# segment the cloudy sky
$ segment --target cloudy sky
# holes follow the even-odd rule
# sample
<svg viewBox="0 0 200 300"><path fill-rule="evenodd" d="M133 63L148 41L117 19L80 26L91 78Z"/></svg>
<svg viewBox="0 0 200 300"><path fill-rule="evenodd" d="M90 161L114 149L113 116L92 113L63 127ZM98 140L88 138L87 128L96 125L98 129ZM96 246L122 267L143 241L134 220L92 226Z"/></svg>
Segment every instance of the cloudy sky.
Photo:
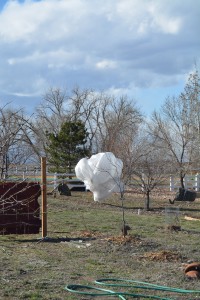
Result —
<svg viewBox="0 0 200 300"><path fill-rule="evenodd" d="M159 108L168 96L176 96L182 91L188 75L194 68L195 63L200 67L200 39L199 35L200 21L200 0L10 0L6 1L0 0L0 106L10 102L15 106L23 107L30 113L40 102L44 93L51 87L58 87L70 90L75 86L82 88L91 88L98 91L104 91L117 95L127 95L134 100L144 113L148 114Z"/></svg>

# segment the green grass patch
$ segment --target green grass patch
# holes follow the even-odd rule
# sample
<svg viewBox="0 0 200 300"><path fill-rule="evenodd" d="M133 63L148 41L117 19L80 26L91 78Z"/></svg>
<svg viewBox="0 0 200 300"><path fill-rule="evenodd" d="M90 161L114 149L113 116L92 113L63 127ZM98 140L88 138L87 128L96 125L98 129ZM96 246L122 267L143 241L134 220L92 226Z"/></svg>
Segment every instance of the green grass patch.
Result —
<svg viewBox="0 0 200 300"><path fill-rule="evenodd" d="M200 203L198 199L192 203L180 202L173 205L179 209L179 223L182 230L176 231L167 229L169 219L166 215L165 208L171 206L165 193L153 194L151 202L151 211L144 211L144 199L142 195L133 193L125 195L124 206L124 214L126 223L131 227L127 237L123 238L121 229L122 225L122 211L121 202L118 195L114 195L102 203L93 202L93 197L91 193L77 193L73 192L71 197L59 196L55 198L47 196L48 211L47 215L48 223L48 239L42 240L41 233L34 235L0 235L1 274L0 283L0 298L5 300L34 299L50 299L54 300L67 299L71 300L78 299L86 299L86 296L79 296L63 290L66 284L92 284L96 278L122 278L145 281L152 283L188 289L200 289L200 281L188 281L184 276L183 267L189 261L199 261L199 256L200 216ZM197 218L190 221L185 219L186 215ZM175 299L189 299L184 294ZM172 260L166 254L171 254ZM157 294L163 295L162 291Z"/></svg>

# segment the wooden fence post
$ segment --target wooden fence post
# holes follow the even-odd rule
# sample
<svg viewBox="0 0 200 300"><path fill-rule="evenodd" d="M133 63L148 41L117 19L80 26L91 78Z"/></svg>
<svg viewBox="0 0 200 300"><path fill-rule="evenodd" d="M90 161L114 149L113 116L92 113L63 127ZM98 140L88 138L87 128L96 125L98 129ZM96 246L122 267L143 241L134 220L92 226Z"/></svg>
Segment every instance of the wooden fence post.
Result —
<svg viewBox="0 0 200 300"><path fill-rule="evenodd" d="M42 188L41 192L42 198L42 238L48 237L47 236L47 199L46 182L46 157L41 157L41 182Z"/></svg>

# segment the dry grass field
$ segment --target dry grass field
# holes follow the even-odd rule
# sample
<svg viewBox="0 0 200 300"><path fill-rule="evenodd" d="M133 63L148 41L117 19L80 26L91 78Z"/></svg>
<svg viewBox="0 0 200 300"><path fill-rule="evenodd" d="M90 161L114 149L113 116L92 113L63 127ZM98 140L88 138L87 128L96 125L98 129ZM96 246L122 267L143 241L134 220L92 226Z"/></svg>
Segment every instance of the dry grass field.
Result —
<svg viewBox="0 0 200 300"><path fill-rule="evenodd" d="M71 284L77 284L93 286L97 286L94 281L101 278L107 279L112 278L134 280L183 289L200 290L200 279L190 280L184 274L184 266L191 262L200 261L199 241L200 237L200 198L192 202L177 202L173 205L169 204L169 197L173 198L173 193L157 191L151 195L151 211L144 211L144 196L135 192L125 194L124 205L126 222L131 228L124 239L121 231L122 223L122 211L121 202L117 194L100 203L94 202L91 192L72 192L72 196L67 197L58 195L54 198L48 195L48 237L42 241L41 234L33 235L0 235L0 269L1 273L0 282L0 299L10 300L27 299L35 300L46 299L58 300L63 299L77 299L84 300L96 297L65 291L65 286ZM114 287L110 287L114 291L122 290L136 293L149 294L167 299L200 299L200 294L176 294L171 292L155 291ZM177 215L167 213L168 208L177 208ZM178 225L180 230L174 230L172 225ZM97 299L111 299L107 295ZM141 297L135 295L135 299L146 299ZM123 296L127 299L131 299L131 296Z"/></svg>

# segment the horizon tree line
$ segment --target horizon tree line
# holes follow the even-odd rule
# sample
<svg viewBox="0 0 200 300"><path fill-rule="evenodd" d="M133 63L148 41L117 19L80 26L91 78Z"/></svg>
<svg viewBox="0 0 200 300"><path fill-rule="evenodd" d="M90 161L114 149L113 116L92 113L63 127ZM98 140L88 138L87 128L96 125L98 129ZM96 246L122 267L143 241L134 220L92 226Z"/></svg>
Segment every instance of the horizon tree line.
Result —
<svg viewBox="0 0 200 300"><path fill-rule="evenodd" d="M200 170L200 78L197 68L189 77L182 92L178 97L172 96L167 97L159 111L154 111L150 117L146 118L137 106L137 102L124 95L118 97L104 93L98 93L90 88L82 90L76 86L70 93L60 88L50 88L43 96L40 104L31 116L27 116L23 108L16 110L8 104L0 108L0 163L1 179L5 174L11 164L40 163L40 156L46 156L49 164L54 169L65 171L72 169L78 159L100 152L112 152L124 162L123 179L126 184L131 184L133 175L138 177L147 196L156 185L163 180L166 175L172 173L179 175L181 187L184 187L184 177L194 166ZM57 156L56 161L51 158ZM75 138L79 135L79 139ZM72 147L70 152L69 147Z"/></svg>

